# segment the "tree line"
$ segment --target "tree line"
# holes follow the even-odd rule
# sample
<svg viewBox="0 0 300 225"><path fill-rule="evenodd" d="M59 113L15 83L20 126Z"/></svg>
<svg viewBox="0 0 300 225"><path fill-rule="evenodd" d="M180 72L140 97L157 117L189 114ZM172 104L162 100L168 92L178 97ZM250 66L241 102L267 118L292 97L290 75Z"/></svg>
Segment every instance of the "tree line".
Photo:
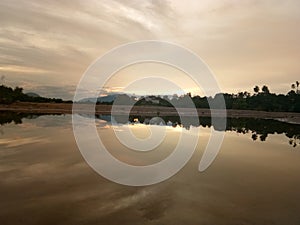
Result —
<svg viewBox="0 0 300 225"><path fill-rule="evenodd" d="M138 97L125 94L119 94L114 100L107 102L97 102L97 104L113 104L145 106L180 107L191 107L190 101L194 104L196 108L218 108L220 100L224 97L225 103L227 109L250 110L270 111L277 112L300 112L300 101L299 82L297 81L291 85L291 90L286 95L282 94L271 93L269 89L265 84L262 88L255 86L253 89L254 93L252 94L246 91L235 94L219 93L212 97L202 97L198 95L192 96L190 92L181 96L174 95L170 98L167 96L156 96L152 95L148 96L142 96ZM2 85L0 87L0 104L10 104L17 101L24 102L47 102L60 103L64 102L68 103L72 103L72 101L63 101L63 99L39 97L34 97L23 93L23 89L19 87L13 88Z"/></svg>
<svg viewBox="0 0 300 225"><path fill-rule="evenodd" d="M226 107L226 109L251 110L281 112L300 112L300 102L299 81L291 85L292 90L289 91L286 95L282 94L271 93L268 87L265 85L261 88L256 85L253 89L254 93L252 94L246 91L235 94L221 93L217 94L213 97L192 96L190 92L181 96L173 95L172 99L167 96L143 96L139 97L126 95L127 94L118 95L114 102L103 102L100 104L113 104L113 103L125 105L150 106L179 107L192 107L189 101L191 99L196 108L216 108L220 107L220 102L224 96Z"/></svg>
<svg viewBox="0 0 300 225"><path fill-rule="evenodd" d="M268 87L264 85L261 89L257 86L254 87L254 94L251 95L249 92L240 92L237 94L223 94L227 109L231 109L254 110L270 111L279 112L300 112L300 99L299 86L299 82L296 82L296 84L292 84L292 89L286 95L282 94L271 93Z"/></svg>
<svg viewBox="0 0 300 225"><path fill-rule="evenodd" d="M1 85L0 88L0 104L11 104L15 102L29 102L48 103L55 103L72 102L70 101L63 101L62 99L58 98L49 98L38 96L31 96L24 93L23 92L23 88L19 87L12 88L4 85Z"/></svg>

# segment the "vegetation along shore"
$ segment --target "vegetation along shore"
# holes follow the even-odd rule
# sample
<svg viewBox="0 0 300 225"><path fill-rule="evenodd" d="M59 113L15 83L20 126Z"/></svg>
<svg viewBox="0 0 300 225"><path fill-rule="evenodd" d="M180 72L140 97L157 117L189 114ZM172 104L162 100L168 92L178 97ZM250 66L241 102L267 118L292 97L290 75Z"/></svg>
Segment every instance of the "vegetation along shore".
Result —
<svg viewBox="0 0 300 225"><path fill-rule="evenodd" d="M96 104L95 113L100 114L110 114L113 102L117 99L124 105L118 107L116 113L123 114L130 111L130 114L159 116L168 115L176 115L177 112L173 105L180 107L184 115L188 116L192 114L192 110L185 105L187 98L191 98L195 106L200 117L206 117L211 115L209 102L217 103L223 95L225 100L228 117L237 118L264 118L277 119L285 122L300 123L300 102L299 83L291 84L292 89L286 95L271 93L266 85L261 88L254 86L254 95L247 92L240 92L237 94L217 94L213 97L208 97L192 96L190 93L180 96L175 95L171 97L167 96L132 96L125 94L112 95L107 97L100 97L96 99L83 99L80 104L76 104L83 113L85 113L86 104ZM2 85L0 87L0 111L11 111L27 113L63 113L68 114L72 113L72 100L65 101L61 99L41 97L32 93L28 94L23 93L23 89L19 87L13 88ZM222 109L218 109L218 104L214 104L216 107L216 117L219 111L222 116ZM130 105L135 105L132 109Z"/></svg>

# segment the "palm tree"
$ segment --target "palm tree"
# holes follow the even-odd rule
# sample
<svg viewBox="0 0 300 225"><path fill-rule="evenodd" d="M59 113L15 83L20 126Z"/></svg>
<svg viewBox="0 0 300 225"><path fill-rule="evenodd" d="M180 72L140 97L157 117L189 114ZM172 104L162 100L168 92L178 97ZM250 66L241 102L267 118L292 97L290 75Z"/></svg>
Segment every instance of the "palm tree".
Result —
<svg viewBox="0 0 300 225"><path fill-rule="evenodd" d="M265 94L269 94L270 93L269 89L265 84L262 88L262 90L264 93Z"/></svg>
<svg viewBox="0 0 300 225"><path fill-rule="evenodd" d="M299 94L299 83L300 85L299 81L297 81L291 85L291 87L293 90L296 89L296 93Z"/></svg>
<svg viewBox="0 0 300 225"><path fill-rule="evenodd" d="M4 84L5 76L6 75L2 75L0 79L1 81L2 86Z"/></svg>
<svg viewBox="0 0 300 225"><path fill-rule="evenodd" d="M256 86L254 88L254 92L257 93L258 93L260 89L258 88L260 87Z"/></svg>

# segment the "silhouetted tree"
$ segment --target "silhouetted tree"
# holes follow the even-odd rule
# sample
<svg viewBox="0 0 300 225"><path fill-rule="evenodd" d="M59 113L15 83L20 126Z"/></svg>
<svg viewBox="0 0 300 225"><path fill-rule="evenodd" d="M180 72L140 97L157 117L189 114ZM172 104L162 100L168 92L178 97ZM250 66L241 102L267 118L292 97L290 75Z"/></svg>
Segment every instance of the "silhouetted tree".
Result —
<svg viewBox="0 0 300 225"><path fill-rule="evenodd" d="M299 94L299 81L297 81L291 85L292 90L295 90L296 88L296 94Z"/></svg>
<svg viewBox="0 0 300 225"><path fill-rule="evenodd" d="M263 93L265 94L269 94L270 93L269 89L265 84L262 88Z"/></svg>
<svg viewBox="0 0 300 225"><path fill-rule="evenodd" d="M5 75L1 75L1 76L0 80L2 85L4 85L5 77Z"/></svg>
<svg viewBox="0 0 300 225"><path fill-rule="evenodd" d="M254 87L254 92L258 94L260 90L261 89L257 86Z"/></svg>
<svg viewBox="0 0 300 225"><path fill-rule="evenodd" d="M258 137L259 136L255 133L251 135L253 136L252 137L253 141L256 141Z"/></svg>

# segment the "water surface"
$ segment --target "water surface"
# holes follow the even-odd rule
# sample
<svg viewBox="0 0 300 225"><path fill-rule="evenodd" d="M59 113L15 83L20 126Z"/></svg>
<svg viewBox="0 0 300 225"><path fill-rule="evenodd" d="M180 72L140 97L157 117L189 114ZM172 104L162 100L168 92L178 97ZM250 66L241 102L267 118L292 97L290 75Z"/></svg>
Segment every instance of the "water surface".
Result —
<svg viewBox="0 0 300 225"><path fill-rule="evenodd" d="M204 172L198 172L198 165L209 138L211 129L219 129L211 125L209 117L200 119L201 129L198 145L192 158L182 170L170 179L159 184L145 187L129 187L113 183L100 176L87 165L77 148L73 134L70 115L48 115L2 114L0 132L0 183L1 207L0 216L1 224L148 224L192 224L300 224L300 167L299 126L271 120L228 119L225 137L221 150L213 164ZM194 124L180 124L180 119L173 117L164 118L169 126L160 126L166 130L166 138L156 149L147 153L142 153L125 148L115 137L109 116L97 116L97 127L99 136L112 155L125 162L134 165L145 165L154 163L167 157L172 151L177 142L180 132L187 132L194 136ZM118 129L129 126L133 133L140 138L146 138L149 134L146 118L133 117L129 121L120 122Z"/></svg>

